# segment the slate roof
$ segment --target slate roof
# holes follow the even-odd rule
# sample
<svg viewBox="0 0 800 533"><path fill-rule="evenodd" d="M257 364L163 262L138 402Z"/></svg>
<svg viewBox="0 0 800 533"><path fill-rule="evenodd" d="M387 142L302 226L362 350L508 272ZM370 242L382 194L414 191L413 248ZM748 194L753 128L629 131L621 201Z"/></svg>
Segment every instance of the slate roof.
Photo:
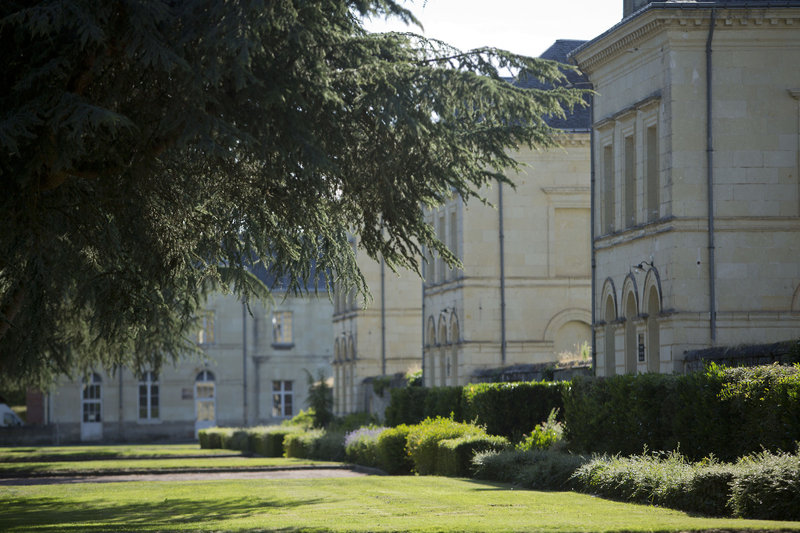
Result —
<svg viewBox="0 0 800 533"><path fill-rule="evenodd" d="M569 130L589 130L591 125L591 117L590 106L576 107L565 119L553 117L545 117L546 122L553 128ZM573 40L561 39L556 41L543 53L538 57L545 59L568 64L567 57L570 52L587 42L582 40ZM576 71L566 71L567 86L576 86L580 88L589 88L589 82L584 75ZM534 77L514 80L514 84L520 87L529 88L550 89L552 85L543 83Z"/></svg>
<svg viewBox="0 0 800 533"><path fill-rule="evenodd" d="M275 272L273 268L264 266L264 263L259 261L246 267L254 275L271 290L277 292L287 291L289 283L289 279L288 275L280 275ZM317 274L316 264L312 263L310 270L311 272L310 277L305 286L305 290L309 292L327 292L327 288L324 277Z"/></svg>

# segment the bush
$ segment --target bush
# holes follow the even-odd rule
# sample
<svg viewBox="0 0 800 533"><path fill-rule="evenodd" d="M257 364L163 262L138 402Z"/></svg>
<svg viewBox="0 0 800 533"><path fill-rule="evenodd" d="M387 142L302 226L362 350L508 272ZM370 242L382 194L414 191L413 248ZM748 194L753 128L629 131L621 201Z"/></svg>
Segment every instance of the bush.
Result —
<svg viewBox="0 0 800 533"><path fill-rule="evenodd" d="M574 477L579 490L614 499L665 506L690 512L697 512L709 515L728 515L729 485L736 475L736 468L732 465L720 464L713 460L694 464L687 462L684 456L676 452L665 453L643 454L629 457L611 456L597 457L577 470Z"/></svg>
<svg viewBox="0 0 800 533"><path fill-rule="evenodd" d="M447 387L437 387L429 389L424 400L424 414L426 418L445 417L449 417L459 421L464 421L464 416L462 405L463 387L457 386L451 386Z"/></svg>
<svg viewBox="0 0 800 533"><path fill-rule="evenodd" d="M780 520L800 520L800 447L794 454L762 452L743 458L737 463L738 471L731 488L731 506L735 515L746 518Z"/></svg>
<svg viewBox="0 0 800 533"><path fill-rule="evenodd" d="M415 424L426 418L425 409L425 399L430 389L422 387L412 386L403 388L395 388L390 390L391 400L385 411L386 424L392 427L404 424Z"/></svg>
<svg viewBox="0 0 800 533"><path fill-rule="evenodd" d="M412 427L402 424L395 427L387 429L380 433L377 440L377 451L380 468L389 474L402 475L411 474L413 467L413 463L407 451L406 447L408 434L410 433Z"/></svg>
<svg viewBox="0 0 800 533"><path fill-rule="evenodd" d="M562 452L551 451L510 449L505 451L478 453L473 459L473 467L474 475L480 479L513 483L525 488L539 490L565 490L572 489L574 485L572 477L576 470L587 461L585 457Z"/></svg>
<svg viewBox="0 0 800 533"><path fill-rule="evenodd" d="M281 426L264 426L251 428L248 430L250 443L250 449L252 452L265 457L280 457L284 456L284 451L283 444L286 434L304 431L301 427L279 425Z"/></svg>
<svg viewBox="0 0 800 533"><path fill-rule="evenodd" d="M411 427L406 440L406 447L414 465L414 471L423 475L435 474L437 471L436 467L439 441L467 436L486 436L486 432L480 427L474 425L457 422L447 418L438 417L433 419L427 419L415 426Z"/></svg>
<svg viewBox="0 0 800 533"><path fill-rule="evenodd" d="M284 456L288 458L311 458L312 450L314 445L314 441L322 437L325 431L318 428L306 431L289 433L285 435L283 442Z"/></svg>
<svg viewBox="0 0 800 533"><path fill-rule="evenodd" d="M710 454L728 461L764 449L775 451L791 451L796 441L800 440L800 366L782 367L775 365L744 368L724 368L711 364L705 370L681 376L656 374L615 376L608 378L576 378L565 392L564 407L567 440L575 450L626 455L636 453L644 447L652 450L666 451L678 448L690 459L698 460Z"/></svg>
<svg viewBox="0 0 800 533"><path fill-rule="evenodd" d="M301 428L305 430L313 428L315 416L314 409L310 408L306 410L301 410L292 418L288 420L284 420L281 425Z"/></svg>
<svg viewBox="0 0 800 533"><path fill-rule="evenodd" d="M509 447L509 441L504 437L484 435L469 435L461 437L442 440L438 442L436 462L436 475L448 476L470 477L472 468L472 460L477 452L498 451Z"/></svg>
<svg viewBox="0 0 800 533"><path fill-rule="evenodd" d="M344 432L330 430L332 431L325 431L320 437L313 440L310 457L312 459L326 461L335 461L340 462L345 460L344 436Z"/></svg>
<svg viewBox="0 0 800 533"><path fill-rule="evenodd" d="M464 418L485 426L488 434L505 436L513 441L518 441L526 431L545 420L553 409L559 409L563 407L562 391L568 386L568 382L543 382L493 383L470 384L464 387Z"/></svg>
<svg viewBox="0 0 800 533"><path fill-rule="evenodd" d="M525 437L521 442L517 444L516 448L523 451L532 450L545 450L553 448L557 446L562 442L563 436L563 425L556 420L558 409L553 409L547 419L547 420L536 426L530 436Z"/></svg>
<svg viewBox="0 0 800 533"><path fill-rule="evenodd" d="M350 432L345 435L344 442L345 454L347 461L356 464L372 467L380 467L380 461L378 451L378 439L380 435L386 428L380 427L371 427L367 426Z"/></svg>
<svg viewBox="0 0 800 533"><path fill-rule="evenodd" d="M226 448L230 449L230 440L236 428L221 428L215 427L201 430L198 433L198 437L200 442L201 448L214 449Z"/></svg>
<svg viewBox="0 0 800 533"><path fill-rule="evenodd" d="M235 429L232 433L230 439L227 444L226 448L240 451L244 453L248 453L252 451L250 447L249 429Z"/></svg>
<svg viewBox="0 0 800 533"><path fill-rule="evenodd" d="M351 432L363 427L378 424L378 419L372 414L365 412L354 412L356 413L351 413L335 420L331 427L332 428L346 433Z"/></svg>

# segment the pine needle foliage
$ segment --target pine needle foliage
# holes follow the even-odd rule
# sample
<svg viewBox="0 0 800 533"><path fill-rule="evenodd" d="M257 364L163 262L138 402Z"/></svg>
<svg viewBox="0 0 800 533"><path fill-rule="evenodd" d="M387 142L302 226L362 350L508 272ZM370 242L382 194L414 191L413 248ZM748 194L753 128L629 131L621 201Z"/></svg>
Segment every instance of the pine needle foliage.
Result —
<svg viewBox="0 0 800 533"><path fill-rule="evenodd" d="M0 372L5 379L46 382L58 374L119 365L154 368L193 349L190 335L203 292L211 288L235 290L246 300L269 292L248 274L247 264L260 261L294 293L317 287L367 290L346 235L356 233L364 250L393 267L419 268L420 246L432 247L449 262L456 260L423 221L421 207L435 205L454 192L466 198L516 166L510 148L553 145L544 116L557 116L582 101L584 93L564 86L563 66L490 48L464 52L410 33L367 34L361 18L392 16L416 24L412 14L393 0L45 0L30 2L10 0L0 3L0 33L5 74L0 81ZM504 81L503 68L553 84L554 90L522 89Z"/></svg>

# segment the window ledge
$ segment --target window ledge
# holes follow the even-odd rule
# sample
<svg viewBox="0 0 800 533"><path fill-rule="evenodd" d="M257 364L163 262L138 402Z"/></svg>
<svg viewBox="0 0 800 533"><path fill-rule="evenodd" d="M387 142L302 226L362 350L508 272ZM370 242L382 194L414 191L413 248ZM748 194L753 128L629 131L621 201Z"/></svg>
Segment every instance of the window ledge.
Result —
<svg viewBox="0 0 800 533"><path fill-rule="evenodd" d="M295 347L294 343L272 343L271 346L273 349L280 350L289 350Z"/></svg>

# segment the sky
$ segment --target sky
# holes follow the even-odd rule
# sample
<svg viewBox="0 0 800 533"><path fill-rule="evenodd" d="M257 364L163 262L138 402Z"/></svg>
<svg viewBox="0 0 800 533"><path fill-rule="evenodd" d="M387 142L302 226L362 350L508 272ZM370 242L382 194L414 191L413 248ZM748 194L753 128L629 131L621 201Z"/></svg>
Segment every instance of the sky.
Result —
<svg viewBox="0 0 800 533"><path fill-rule="evenodd" d="M442 40L461 49L469 49L490 46L529 56L540 56L556 39L576 39L589 40L599 35L621 20L623 0L408 0L404 5L414 13L424 26L424 32L415 27L409 27L395 21L388 23L382 20L366 21L365 28L370 31L411 31Z"/></svg>

